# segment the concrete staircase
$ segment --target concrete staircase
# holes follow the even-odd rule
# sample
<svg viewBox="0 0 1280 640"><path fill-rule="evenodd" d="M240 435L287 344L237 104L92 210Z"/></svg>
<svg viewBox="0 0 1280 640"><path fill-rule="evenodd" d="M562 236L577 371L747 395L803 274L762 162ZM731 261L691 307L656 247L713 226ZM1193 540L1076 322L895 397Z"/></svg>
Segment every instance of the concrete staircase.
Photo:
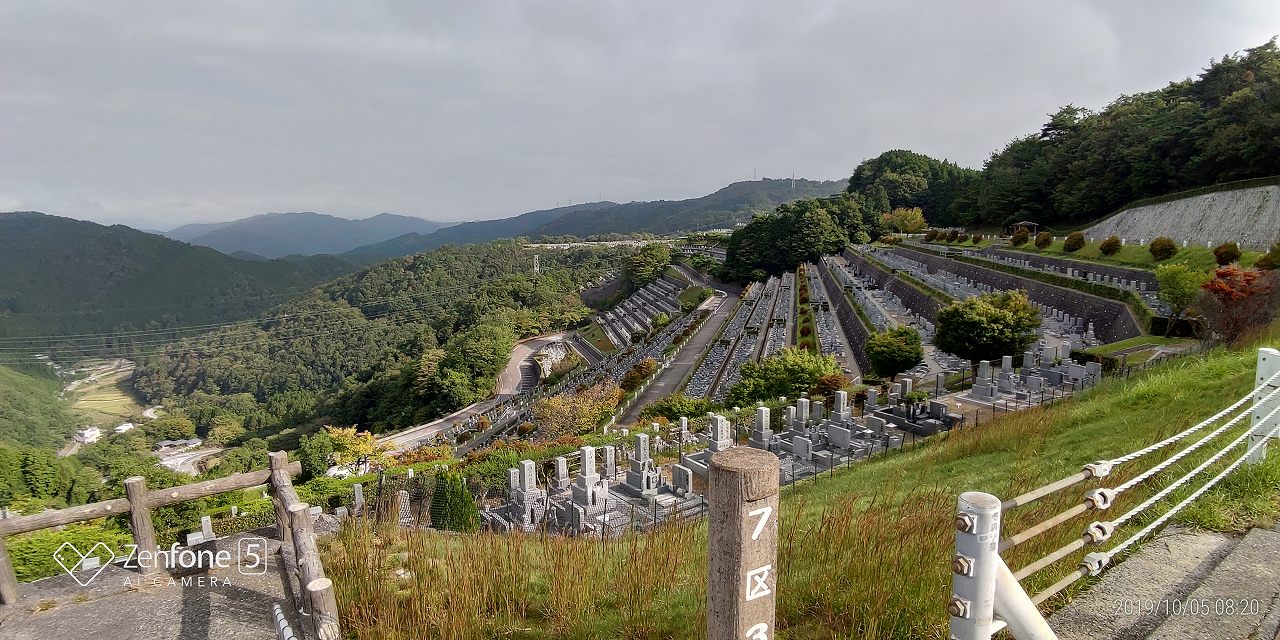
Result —
<svg viewBox="0 0 1280 640"><path fill-rule="evenodd" d="M1096 584L1048 619L1060 640L1110 639L1115 640L1277 640L1280 623L1280 529L1253 529L1241 537L1170 527L1134 554L1106 572Z"/></svg>

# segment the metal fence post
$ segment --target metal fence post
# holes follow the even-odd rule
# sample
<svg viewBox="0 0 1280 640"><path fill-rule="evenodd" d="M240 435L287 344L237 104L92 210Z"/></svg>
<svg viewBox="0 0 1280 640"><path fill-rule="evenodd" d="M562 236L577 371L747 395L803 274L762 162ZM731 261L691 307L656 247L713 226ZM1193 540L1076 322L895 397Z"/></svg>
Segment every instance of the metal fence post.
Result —
<svg viewBox="0 0 1280 640"><path fill-rule="evenodd" d="M958 497L958 511L955 519L956 535L956 553L953 559L953 592L948 608L950 616L950 635L956 640L989 640L992 635L996 581L999 564L998 550L1000 531L1001 501L993 495L977 492L965 492Z"/></svg>
<svg viewBox="0 0 1280 640"><path fill-rule="evenodd" d="M1249 448L1266 438L1266 434L1275 428L1280 421L1275 418L1263 421L1265 417L1280 404L1276 399L1266 402L1258 402L1264 396L1280 386L1280 381L1267 382L1270 378L1280 371L1280 352L1272 348L1261 348L1258 350L1255 386L1267 385L1258 392L1251 417L1252 429L1249 441ZM1248 463L1253 464L1261 463L1265 459L1268 446L1264 443L1249 456Z"/></svg>
<svg viewBox="0 0 1280 640"><path fill-rule="evenodd" d="M779 493L779 460L773 453L748 447L733 447L713 455L710 461L707 496L708 508L708 545L707 640L770 640L774 637Z"/></svg>

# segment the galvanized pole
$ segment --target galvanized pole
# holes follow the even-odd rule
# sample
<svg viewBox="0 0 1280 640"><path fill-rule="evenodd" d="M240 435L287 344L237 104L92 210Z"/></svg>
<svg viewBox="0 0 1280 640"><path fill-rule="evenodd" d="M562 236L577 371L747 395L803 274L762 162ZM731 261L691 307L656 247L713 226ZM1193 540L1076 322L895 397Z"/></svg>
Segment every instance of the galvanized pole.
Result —
<svg viewBox="0 0 1280 640"><path fill-rule="evenodd" d="M958 497L958 512L955 519L956 535L956 553L953 559L953 594L947 609L950 616L950 635L956 640L989 640L993 632L995 591L999 561L998 551L1000 528L1001 501L993 495L977 492L965 492Z"/></svg>
<svg viewBox="0 0 1280 640"><path fill-rule="evenodd" d="M774 636L777 577L777 527L779 496L779 460L773 453L748 447L733 447L713 455L710 461L707 497L709 510L708 546L707 640L771 640Z"/></svg>

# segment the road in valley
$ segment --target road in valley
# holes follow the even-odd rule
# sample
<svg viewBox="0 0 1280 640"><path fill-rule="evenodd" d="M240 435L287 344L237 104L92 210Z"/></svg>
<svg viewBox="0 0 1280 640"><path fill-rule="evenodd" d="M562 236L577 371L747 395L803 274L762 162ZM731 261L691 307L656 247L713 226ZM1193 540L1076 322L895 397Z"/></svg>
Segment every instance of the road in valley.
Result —
<svg viewBox="0 0 1280 640"><path fill-rule="evenodd" d="M704 303L702 308L713 308L712 313L695 334L688 339L675 356L669 366L661 371L653 381L618 419L617 425L627 425L638 421L640 411L646 406L678 391L681 384L697 364L699 359L709 346L733 312L741 296L740 290L733 287L723 287L728 290L717 289L715 295ZM697 286L716 286L696 273L677 264L676 268Z"/></svg>
<svg viewBox="0 0 1280 640"><path fill-rule="evenodd" d="M499 373L495 395L451 414L428 423L411 427L395 433L382 436L377 440L383 444L391 446L393 451L400 451L410 449L461 422L490 410L504 400L520 392L522 384L528 385L524 363L537 350L553 342L565 341L567 333L559 332L529 339L517 344L513 350L506 367Z"/></svg>

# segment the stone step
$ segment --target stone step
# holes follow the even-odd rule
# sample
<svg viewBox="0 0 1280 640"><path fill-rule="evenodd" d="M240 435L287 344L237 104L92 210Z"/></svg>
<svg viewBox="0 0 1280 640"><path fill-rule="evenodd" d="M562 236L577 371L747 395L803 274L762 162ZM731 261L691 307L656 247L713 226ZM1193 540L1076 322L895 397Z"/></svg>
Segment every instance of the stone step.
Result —
<svg viewBox="0 0 1280 640"><path fill-rule="evenodd" d="M1141 640L1166 620L1163 611L1150 604L1187 598L1203 578L1219 565L1237 544L1237 539L1218 533L1193 531L1182 527L1171 526L1104 573L1100 580L1049 618L1049 623L1060 640Z"/></svg>
<svg viewBox="0 0 1280 640"><path fill-rule="evenodd" d="M1280 589L1280 532L1263 529L1253 529L1240 541L1226 558L1182 601L1171 603L1173 612L1148 638L1155 640L1205 640L1259 638L1274 640L1277 634L1277 599Z"/></svg>

